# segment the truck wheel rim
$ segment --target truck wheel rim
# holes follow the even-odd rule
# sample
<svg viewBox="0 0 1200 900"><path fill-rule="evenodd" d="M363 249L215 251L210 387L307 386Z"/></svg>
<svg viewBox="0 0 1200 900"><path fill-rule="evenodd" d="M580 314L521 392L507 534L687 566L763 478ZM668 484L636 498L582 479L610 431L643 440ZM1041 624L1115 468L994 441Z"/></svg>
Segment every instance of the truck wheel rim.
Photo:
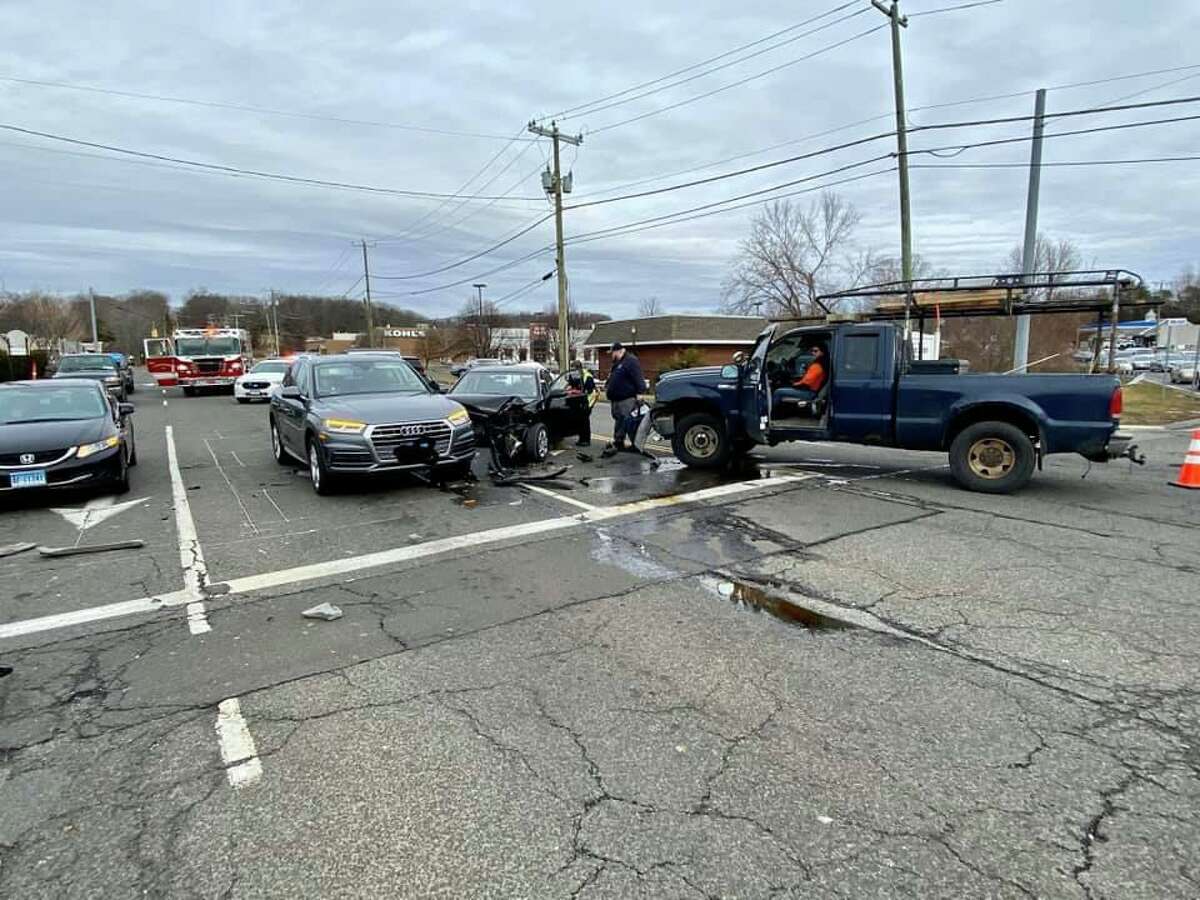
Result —
<svg viewBox="0 0 1200 900"><path fill-rule="evenodd" d="M998 438L986 438L973 443L968 454L968 462L972 473L984 479L993 480L1001 479L1011 472L1016 463L1016 454L1010 443Z"/></svg>
<svg viewBox="0 0 1200 900"><path fill-rule="evenodd" d="M697 425L688 430L684 438L684 444L688 453L694 457L705 459L715 455L719 445L719 437L715 429L707 425Z"/></svg>
<svg viewBox="0 0 1200 900"><path fill-rule="evenodd" d="M321 476L320 467L317 454L317 450L315 446L310 446L309 454L310 474L311 480L315 489L319 489Z"/></svg>

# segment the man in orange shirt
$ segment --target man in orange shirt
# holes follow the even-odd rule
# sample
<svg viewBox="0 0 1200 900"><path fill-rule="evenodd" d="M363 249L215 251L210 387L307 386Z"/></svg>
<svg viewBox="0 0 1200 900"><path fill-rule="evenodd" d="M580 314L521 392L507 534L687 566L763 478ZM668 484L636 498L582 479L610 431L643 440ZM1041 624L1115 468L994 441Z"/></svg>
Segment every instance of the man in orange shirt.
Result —
<svg viewBox="0 0 1200 900"><path fill-rule="evenodd" d="M776 407L783 403L814 400L817 395L828 379L827 360L823 348L819 345L814 345L811 349L813 358L801 378L796 379L792 387L776 389L771 404Z"/></svg>

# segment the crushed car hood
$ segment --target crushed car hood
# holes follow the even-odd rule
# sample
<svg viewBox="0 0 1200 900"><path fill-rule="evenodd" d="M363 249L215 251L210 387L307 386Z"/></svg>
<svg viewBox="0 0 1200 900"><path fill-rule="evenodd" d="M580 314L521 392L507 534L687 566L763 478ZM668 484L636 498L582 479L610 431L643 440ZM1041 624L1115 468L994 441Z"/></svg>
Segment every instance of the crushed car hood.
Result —
<svg viewBox="0 0 1200 900"><path fill-rule="evenodd" d="M505 395L463 394L453 393L448 396L467 408L469 412L485 414L495 413L504 403L511 399L511 395ZM532 408L536 406L536 401L526 401L524 401L525 408Z"/></svg>

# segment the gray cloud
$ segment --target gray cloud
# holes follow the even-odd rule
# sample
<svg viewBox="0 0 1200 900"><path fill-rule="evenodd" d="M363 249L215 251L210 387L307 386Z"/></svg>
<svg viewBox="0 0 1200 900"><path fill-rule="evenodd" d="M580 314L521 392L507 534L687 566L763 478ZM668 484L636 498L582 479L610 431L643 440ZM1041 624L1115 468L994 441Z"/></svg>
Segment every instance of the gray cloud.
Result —
<svg viewBox="0 0 1200 900"><path fill-rule="evenodd" d="M759 37L835 5L813 4L801 10L751 0L736 7L705 0L656 10L637 3L466 5L453 9L393 7L359 2L122 6L102 14L90 3L0 6L0 74L464 132L515 136L527 119L607 95ZM346 290L359 274L359 255L345 252L353 239L410 234L372 247L372 269L380 275L422 272L471 254L549 210L544 200L457 205L214 175L116 159L30 137L1 134L0 273L8 290L159 287L178 297L192 287L235 292ZM748 165L890 128L890 51L885 31L702 101L610 131L594 130L786 61L882 21L874 12L713 76L565 124L588 135L579 152L566 148L578 195L798 139L879 114L879 122L746 159ZM502 141L157 102L0 82L0 122L213 163L399 188L453 192L503 146ZM1178 37L1200 29L1200 11L1186 0L1160 0L1149 15L1145 5L1103 0L1087 6L1010 0L1002 5L914 19L904 38L911 107L1189 64ZM1198 256L1192 229L1200 203L1200 165L1186 162L1151 166L1046 170L1041 217L1045 232L1074 239L1097 265L1133 268L1153 280L1169 279ZM714 308L721 279L753 208L573 247L567 256L573 295L584 306L624 315L651 294L676 311ZM916 247L935 267L963 273L993 270L1020 239L1024 213L1024 170L921 169L913 172ZM886 142L750 176L568 214L567 234L579 234L734 196L883 152ZM1199 126L1189 123L1047 141L1046 161L1192 154ZM377 283L390 301L440 314L456 309L470 288L406 297L405 293L472 276L551 242L550 222L493 255L438 277ZM898 243L895 176L883 175L840 188L864 213L862 246L893 254ZM1185 73L1052 92L1050 111L1093 105L1164 84L1146 101L1200 92L1197 78L1167 86ZM487 190L534 197L547 148L518 140L472 187L476 188L512 162ZM1032 95L911 115L915 124L1031 112ZM497 298L536 278L553 265L543 256L486 279ZM1025 162L1026 143L964 153L952 162ZM1105 117L1105 124L1192 112L1186 108ZM518 303L539 308L553 299L549 282ZM973 137L1022 135L1021 125L970 132ZM963 139L940 135L913 137L920 148ZM910 13L952 2L904 0Z"/></svg>

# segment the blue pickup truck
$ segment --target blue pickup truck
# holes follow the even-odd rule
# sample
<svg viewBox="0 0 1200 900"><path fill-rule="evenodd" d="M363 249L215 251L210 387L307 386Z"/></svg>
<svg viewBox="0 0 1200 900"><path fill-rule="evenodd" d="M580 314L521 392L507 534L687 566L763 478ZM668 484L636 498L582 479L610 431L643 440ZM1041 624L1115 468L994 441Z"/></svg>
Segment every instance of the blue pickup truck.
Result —
<svg viewBox="0 0 1200 900"><path fill-rule="evenodd" d="M1130 437L1118 432L1123 396L1116 376L965 374L957 360L914 361L897 326L886 323L768 327L758 338L751 355L738 354L729 366L673 371L658 379L652 417L655 431L671 439L677 458L690 467L719 468L755 445L774 445L793 440L841 442L912 450L948 452L952 475L966 489L990 493L1011 493L1026 485L1047 454L1075 453L1097 463L1124 456L1139 461ZM785 391L804 370L816 345L824 349L829 376L814 398L796 401Z"/></svg>

